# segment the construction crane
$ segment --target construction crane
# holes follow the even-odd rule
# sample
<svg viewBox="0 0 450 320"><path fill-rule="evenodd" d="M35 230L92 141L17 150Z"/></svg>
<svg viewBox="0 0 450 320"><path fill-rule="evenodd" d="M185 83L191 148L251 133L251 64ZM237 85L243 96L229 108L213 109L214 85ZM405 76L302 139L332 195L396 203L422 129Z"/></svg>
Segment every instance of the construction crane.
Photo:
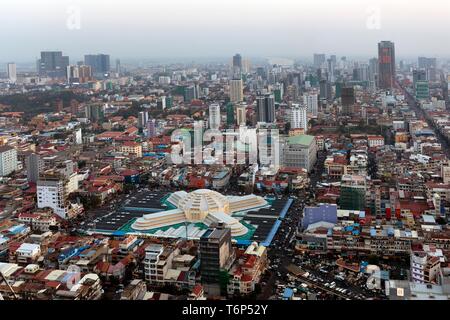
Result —
<svg viewBox="0 0 450 320"><path fill-rule="evenodd" d="M0 280L5 282L8 288L8 289L12 294L14 298L12 299L17 300L20 298L16 294L13 289L8 282L6 278L0 270ZM0 300L4 300L2 295L0 293Z"/></svg>

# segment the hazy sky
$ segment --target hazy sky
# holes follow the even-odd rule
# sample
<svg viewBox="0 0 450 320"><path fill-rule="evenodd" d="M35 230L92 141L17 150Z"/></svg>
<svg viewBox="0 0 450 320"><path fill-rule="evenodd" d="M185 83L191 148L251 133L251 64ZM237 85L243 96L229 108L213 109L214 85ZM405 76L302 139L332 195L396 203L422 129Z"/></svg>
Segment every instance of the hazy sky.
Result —
<svg viewBox="0 0 450 320"><path fill-rule="evenodd" d="M33 61L42 50L61 50L73 60L81 58L85 53L107 53L120 58L203 57L227 57L237 52L245 56L309 57L315 52L334 53L338 55L357 56L375 56L377 42L381 40L391 40L395 42L398 56L415 56L423 54L433 56L450 56L450 0L235 0L4 0L0 0L1 17L0 32L0 61Z"/></svg>

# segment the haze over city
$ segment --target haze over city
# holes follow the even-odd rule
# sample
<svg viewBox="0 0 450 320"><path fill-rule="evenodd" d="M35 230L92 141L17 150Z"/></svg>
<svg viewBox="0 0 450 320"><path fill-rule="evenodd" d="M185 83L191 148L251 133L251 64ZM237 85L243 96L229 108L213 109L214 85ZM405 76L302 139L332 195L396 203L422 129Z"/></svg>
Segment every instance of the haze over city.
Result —
<svg viewBox="0 0 450 320"><path fill-rule="evenodd" d="M64 0L60 1L2 0L2 28L0 32L1 48L0 61L34 62L41 50L62 50L75 59L80 58L87 52L107 52L116 57L137 59L146 58L228 57L237 51L247 56L264 57L270 56L291 57L309 57L315 52L335 53L355 57L369 57L377 54L373 44L386 39L394 41L397 45L398 56L403 57L432 54L436 56L445 57L450 54L449 44L444 40L450 27L450 2L443 0L433 0L426 2L400 0L396 1L382 0L375 1L359 0L278 1L256 0L200 0L186 1L182 0L150 1L129 0L126 4L113 1Z"/></svg>
<svg viewBox="0 0 450 320"><path fill-rule="evenodd" d="M155 301L151 306L143 305L142 317L161 311L167 319L223 318L277 316L293 307L291 314L303 315L308 307L321 317L341 315L348 317L348 301L374 300L381 301L450 300L450 88L449 1L363 0L131 0L123 1L89 0L0 0L3 14L0 33L0 316L10 301L117 301L110 308L92 304L99 312L112 311L115 319L139 315L138 305L120 306L123 300ZM36 306L19 309L13 303L14 314L37 311ZM363 318L371 308L359 312L351 305L351 314ZM346 303L344 308L328 307L325 302ZM58 314L48 302L44 315ZM410 306L397 309L405 319ZM92 316L85 303L82 315ZM323 307L305 301L320 301Z"/></svg>

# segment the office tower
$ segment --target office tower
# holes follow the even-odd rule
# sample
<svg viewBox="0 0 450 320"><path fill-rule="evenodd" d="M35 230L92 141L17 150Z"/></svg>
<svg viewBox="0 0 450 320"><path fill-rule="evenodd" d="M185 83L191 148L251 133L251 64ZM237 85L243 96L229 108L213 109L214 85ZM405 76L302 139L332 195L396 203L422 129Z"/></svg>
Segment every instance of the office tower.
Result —
<svg viewBox="0 0 450 320"><path fill-rule="evenodd" d="M88 119L93 122L98 122L103 121L103 120L105 116L104 112L105 112L105 105L93 104L85 106L85 114Z"/></svg>
<svg viewBox="0 0 450 320"><path fill-rule="evenodd" d="M236 122L237 126L245 126L246 124L246 105L244 104L239 104L236 108Z"/></svg>
<svg viewBox="0 0 450 320"><path fill-rule="evenodd" d="M413 70L413 81L414 85L417 81L426 81L427 79L427 77L426 70Z"/></svg>
<svg viewBox="0 0 450 320"><path fill-rule="evenodd" d="M166 107L168 108L172 108L173 106L173 97L171 96L167 96L166 99Z"/></svg>
<svg viewBox="0 0 450 320"><path fill-rule="evenodd" d="M261 77L261 79L266 80L267 78L267 72L264 67L257 67L257 68L256 72L257 76Z"/></svg>
<svg viewBox="0 0 450 320"><path fill-rule="evenodd" d="M275 102L280 103L283 101L284 93L284 87L283 83L276 83L274 87L273 93L274 95Z"/></svg>
<svg viewBox="0 0 450 320"><path fill-rule="evenodd" d="M369 66L365 64L362 64L354 69L353 74L353 79L357 81L365 82L369 81Z"/></svg>
<svg viewBox="0 0 450 320"><path fill-rule="evenodd" d="M227 103L226 108L227 122L227 126L233 126L235 122L234 105L232 102L228 102L230 103Z"/></svg>
<svg viewBox="0 0 450 320"><path fill-rule="evenodd" d="M61 51L46 51L41 53L41 57L38 61L38 72L40 76L44 76L52 78L66 78L67 68L69 64L69 56L63 56Z"/></svg>
<svg viewBox="0 0 450 320"><path fill-rule="evenodd" d="M331 83L325 79L324 79L320 81L320 98L323 99L330 101L332 100L332 90Z"/></svg>
<svg viewBox="0 0 450 320"><path fill-rule="evenodd" d="M429 82L426 80L417 80L414 84L415 93L416 99L421 100L426 100L430 98L430 89Z"/></svg>
<svg viewBox="0 0 450 320"><path fill-rule="evenodd" d="M275 121L275 105L274 96L270 94L266 94L266 95L256 97L257 105L256 113L257 117L257 122L272 123L276 122Z"/></svg>
<svg viewBox="0 0 450 320"><path fill-rule="evenodd" d="M8 146L0 146L0 177L2 177L7 176L12 173L18 169L18 165L17 152L15 148Z"/></svg>
<svg viewBox="0 0 450 320"><path fill-rule="evenodd" d="M33 153L26 157L25 164L27 172L27 181L35 183L39 180L39 176L44 169L44 162L38 154Z"/></svg>
<svg viewBox="0 0 450 320"><path fill-rule="evenodd" d="M158 110L162 110L162 111L166 109L167 105L166 100L166 96L162 96L157 99L157 108Z"/></svg>
<svg viewBox="0 0 450 320"><path fill-rule="evenodd" d="M313 56L314 62L314 67L318 68L322 68L326 61L326 55L324 54L314 54L314 58Z"/></svg>
<svg viewBox="0 0 450 320"><path fill-rule="evenodd" d="M335 73L336 61L336 57L335 55L333 60L331 57L328 59L327 60L327 66L328 76L327 80L331 82L334 82L335 80Z"/></svg>
<svg viewBox="0 0 450 320"><path fill-rule="evenodd" d="M115 70L118 75L122 74L121 73L121 63L120 59L116 59L116 68Z"/></svg>
<svg viewBox="0 0 450 320"><path fill-rule="evenodd" d="M304 104L307 106L308 112L312 114L313 116L317 116L318 114L318 95L316 94L306 94L304 97Z"/></svg>
<svg viewBox="0 0 450 320"><path fill-rule="evenodd" d="M424 99L428 99L430 96L430 91L428 78L426 70L413 70L413 82L415 93L416 99L420 100Z"/></svg>
<svg viewBox="0 0 450 320"><path fill-rule="evenodd" d="M395 46L393 42L387 41L383 41L378 44L378 50L379 58L378 56L379 64L379 88L384 89L390 90L394 85L396 78L395 50Z"/></svg>
<svg viewBox="0 0 450 320"><path fill-rule="evenodd" d="M353 87L343 87L342 90L341 100L342 102L342 111L344 115L351 115L353 112L353 107L356 101L355 100L355 92Z"/></svg>
<svg viewBox="0 0 450 320"><path fill-rule="evenodd" d="M198 99L199 95L199 89L198 85L191 85L193 86L184 87L184 102L187 103L191 103L192 100Z"/></svg>
<svg viewBox="0 0 450 320"><path fill-rule="evenodd" d="M432 68L436 69L437 67L437 59L435 58L419 57L418 60L418 65L419 69L425 69Z"/></svg>
<svg viewBox="0 0 450 320"><path fill-rule="evenodd" d="M293 104L291 109L290 110L290 121L291 129L304 129L304 133L306 133L308 128L307 109L307 108L308 107L297 104Z"/></svg>
<svg viewBox="0 0 450 320"><path fill-rule="evenodd" d="M377 58L371 58L369 62L369 80L376 83L378 74L379 63Z"/></svg>
<svg viewBox="0 0 450 320"><path fill-rule="evenodd" d="M150 138L155 137L156 135L156 120L154 119L149 119L147 122L147 137Z"/></svg>
<svg viewBox="0 0 450 320"><path fill-rule="evenodd" d="M342 94L342 89L344 86L344 82L343 82L340 80L335 82L335 97L336 99L341 98Z"/></svg>
<svg viewBox="0 0 450 320"><path fill-rule="evenodd" d="M242 62L242 73L245 73L246 74L250 72L251 68L251 63L249 59L243 59Z"/></svg>
<svg viewBox="0 0 450 320"><path fill-rule="evenodd" d="M84 56L85 65L91 66L92 70L92 72L95 76L99 76L102 77L109 73L110 71L110 56L105 54L90 54Z"/></svg>
<svg viewBox="0 0 450 320"><path fill-rule="evenodd" d="M340 68L342 69L346 69L347 67L347 60L345 56L343 56L342 58L341 56L340 63Z"/></svg>
<svg viewBox="0 0 450 320"><path fill-rule="evenodd" d="M235 254L232 246L231 237L231 229L225 227L223 223L219 223L216 228L210 228L201 236L199 245L200 265L201 281L205 291L210 296L220 296L221 292L226 287L226 283L221 285L222 274L226 276L235 258Z"/></svg>
<svg viewBox="0 0 450 320"><path fill-rule="evenodd" d="M233 56L233 71L242 72L242 66L243 68L242 60L242 56L239 54L237 54Z"/></svg>
<svg viewBox="0 0 450 320"><path fill-rule="evenodd" d="M8 79L10 83L16 83L17 81L17 73L16 64L14 63L7 63L7 73Z"/></svg>
<svg viewBox="0 0 450 320"><path fill-rule="evenodd" d="M348 210L355 210L364 211L366 208L366 197L367 185L365 176L349 175L343 175L341 179L340 203L339 204L341 209Z"/></svg>
<svg viewBox="0 0 450 320"><path fill-rule="evenodd" d="M209 107L209 128L214 130L218 130L220 128L221 124L220 105L218 104L211 104Z"/></svg>
<svg viewBox="0 0 450 320"><path fill-rule="evenodd" d="M149 116L148 111L140 111L138 115L138 128L142 129L143 128L145 127L149 119Z"/></svg>
<svg viewBox="0 0 450 320"><path fill-rule="evenodd" d="M233 103L237 103L243 101L243 83L242 79L234 79L230 80L230 101Z"/></svg>

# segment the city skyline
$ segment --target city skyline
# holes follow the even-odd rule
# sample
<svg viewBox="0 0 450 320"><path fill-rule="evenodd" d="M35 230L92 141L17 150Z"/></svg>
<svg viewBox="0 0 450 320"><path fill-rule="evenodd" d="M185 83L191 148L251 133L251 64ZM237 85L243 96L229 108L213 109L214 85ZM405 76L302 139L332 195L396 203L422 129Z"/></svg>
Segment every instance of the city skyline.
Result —
<svg viewBox="0 0 450 320"><path fill-rule="evenodd" d="M377 54L370 44L389 39L398 45L398 56L431 55L442 57L450 57L450 48L437 40L446 36L445 32L450 25L446 19L450 6L448 2L434 0L439 9L427 3L408 6L409 2L403 0L392 3L386 0L372 1L345 0L338 3L327 0L310 3L283 0L276 3L264 1L246 1L244 5L234 0L225 2L197 0L188 3L177 0L151 2L151 6L132 0L125 6L108 6L83 0L52 3L48 0L37 3L28 0L8 1L2 4L4 10L10 13L5 19L1 34L3 50L0 54L0 61L33 61L41 50L60 50L77 59L89 53L106 52L112 56L126 59L200 57L227 57L239 51L243 56L307 57L332 47L334 54L372 57ZM410 24L414 20L423 21L419 24Z"/></svg>

